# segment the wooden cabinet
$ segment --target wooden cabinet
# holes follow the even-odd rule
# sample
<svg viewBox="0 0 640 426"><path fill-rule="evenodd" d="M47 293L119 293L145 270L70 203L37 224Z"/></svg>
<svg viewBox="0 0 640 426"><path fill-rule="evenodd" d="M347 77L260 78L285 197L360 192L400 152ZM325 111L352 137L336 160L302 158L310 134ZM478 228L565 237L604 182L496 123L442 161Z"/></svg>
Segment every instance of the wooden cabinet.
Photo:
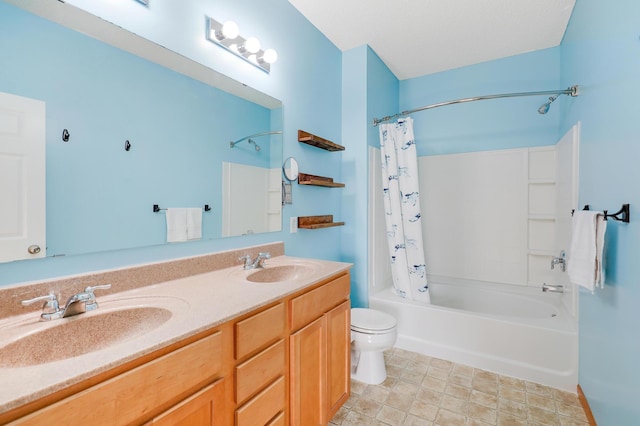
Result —
<svg viewBox="0 0 640 426"><path fill-rule="evenodd" d="M222 376L224 367L223 350L223 331L218 331L199 340L86 389L15 421L16 425L68 424L71 417L74 424L92 424L98 419L106 424L124 424L141 423L151 420L154 416L183 401L196 397L193 392L200 392L206 386ZM224 407L215 407L216 410L224 410Z"/></svg>
<svg viewBox="0 0 640 426"><path fill-rule="evenodd" d="M291 300L291 317L292 333L290 339L290 395L291 425L326 424L350 395L350 326L349 275L345 275L309 292Z"/></svg>
<svg viewBox="0 0 640 426"><path fill-rule="evenodd" d="M266 307L258 309L243 316L118 368L99 377L91 378L72 391L64 389L38 402L31 413L25 408L8 417L2 417L0 423L13 420L12 424L29 425L54 424L114 424L177 425L242 426L265 425L326 425L349 396L350 376L350 333L349 274L345 273L288 296Z"/></svg>
<svg viewBox="0 0 640 426"><path fill-rule="evenodd" d="M216 426L225 424L225 414L224 391L225 379L220 379L155 418L147 424L157 426L182 426L205 425Z"/></svg>

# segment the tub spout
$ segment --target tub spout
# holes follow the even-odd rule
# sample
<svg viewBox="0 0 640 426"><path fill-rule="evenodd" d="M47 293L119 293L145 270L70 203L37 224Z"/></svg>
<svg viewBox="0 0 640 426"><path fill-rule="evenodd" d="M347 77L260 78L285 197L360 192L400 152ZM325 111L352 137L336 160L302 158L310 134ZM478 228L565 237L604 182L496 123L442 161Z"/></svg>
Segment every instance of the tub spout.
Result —
<svg viewBox="0 0 640 426"><path fill-rule="evenodd" d="M545 283L544 282L542 286L542 290L543 292L560 293L564 293L564 289L562 285L549 285Z"/></svg>

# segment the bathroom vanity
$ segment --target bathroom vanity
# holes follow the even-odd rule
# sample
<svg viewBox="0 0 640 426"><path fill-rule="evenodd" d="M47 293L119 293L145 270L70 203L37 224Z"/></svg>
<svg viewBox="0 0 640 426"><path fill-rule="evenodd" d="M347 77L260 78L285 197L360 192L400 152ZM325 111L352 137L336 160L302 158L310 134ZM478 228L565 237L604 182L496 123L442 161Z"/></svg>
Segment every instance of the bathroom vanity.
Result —
<svg viewBox="0 0 640 426"><path fill-rule="evenodd" d="M42 361L20 359L15 367L9 362L0 362L0 372L4 390L0 390L0 423L21 424L126 424L245 425L326 424L350 395L350 341L349 264L278 256L269 260L263 269L243 271L240 265L99 297L100 309L67 319L51 321L85 321L92 316L102 315L107 322L114 312L125 310L140 313L142 309L165 309L171 312L170 319L133 337L118 338L105 347L75 356ZM55 325L37 323L37 313L31 311L29 319L4 318L0 323L0 355L11 349L7 342L7 328L27 329L40 327L55 329ZM147 322L144 314L133 322ZM85 343L94 344L90 336ZM53 343L43 340L42 345Z"/></svg>

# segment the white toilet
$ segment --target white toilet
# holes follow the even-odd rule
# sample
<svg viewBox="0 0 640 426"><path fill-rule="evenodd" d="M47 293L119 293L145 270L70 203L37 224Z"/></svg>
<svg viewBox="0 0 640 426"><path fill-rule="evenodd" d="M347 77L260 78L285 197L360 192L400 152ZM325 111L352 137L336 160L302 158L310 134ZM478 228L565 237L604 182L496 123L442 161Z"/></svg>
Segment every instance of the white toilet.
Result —
<svg viewBox="0 0 640 426"><path fill-rule="evenodd" d="M397 336L396 319L391 315L377 310L361 308L351 308L351 344L352 362L351 375L352 379L369 384L381 384L386 378L386 370L383 353L386 350L391 348L395 344Z"/></svg>

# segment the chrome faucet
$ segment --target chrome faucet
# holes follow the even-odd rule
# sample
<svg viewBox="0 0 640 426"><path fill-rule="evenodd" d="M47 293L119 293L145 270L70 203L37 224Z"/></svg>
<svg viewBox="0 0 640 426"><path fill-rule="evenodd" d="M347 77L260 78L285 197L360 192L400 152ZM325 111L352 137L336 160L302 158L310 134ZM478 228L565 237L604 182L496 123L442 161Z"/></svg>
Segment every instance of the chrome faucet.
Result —
<svg viewBox="0 0 640 426"><path fill-rule="evenodd" d="M84 291L71 296L66 303L64 309L60 309L56 295L53 293L20 302L24 307L40 301L44 302L39 320L46 321L75 315L97 309L98 305L94 293L96 289L107 289L111 288L111 284L104 284L106 285L90 286L86 287Z"/></svg>
<svg viewBox="0 0 640 426"><path fill-rule="evenodd" d="M563 285L549 285L545 283L543 283L542 287L542 291L544 292L557 293L564 293L564 290Z"/></svg>
<svg viewBox="0 0 640 426"><path fill-rule="evenodd" d="M557 264L561 265L561 270L564 272L566 269L566 254L564 250L562 250L559 257L553 257L551 260L551 269L553 270Z"/></svg>
<svg viewBox="0 0 640 426"><path fill-rule="evenodd" d="M87 312L98 308L98 304L95 297L94 290L110 289L112 284L106 284L104 285L90 286L86 287L84 291L73 295L66 302L62 315L63 318Z"/></svg>
<svg viewBox="0 0 640 426"><path fill-rule="evenodd" d="M243 268L246 270L260 268L262 268L264 260L271 258L271 254L268 252L260 252L257 256L255 260L252 260L251 256L245 255L239 258L239 260L244 262Z"/></svg>

